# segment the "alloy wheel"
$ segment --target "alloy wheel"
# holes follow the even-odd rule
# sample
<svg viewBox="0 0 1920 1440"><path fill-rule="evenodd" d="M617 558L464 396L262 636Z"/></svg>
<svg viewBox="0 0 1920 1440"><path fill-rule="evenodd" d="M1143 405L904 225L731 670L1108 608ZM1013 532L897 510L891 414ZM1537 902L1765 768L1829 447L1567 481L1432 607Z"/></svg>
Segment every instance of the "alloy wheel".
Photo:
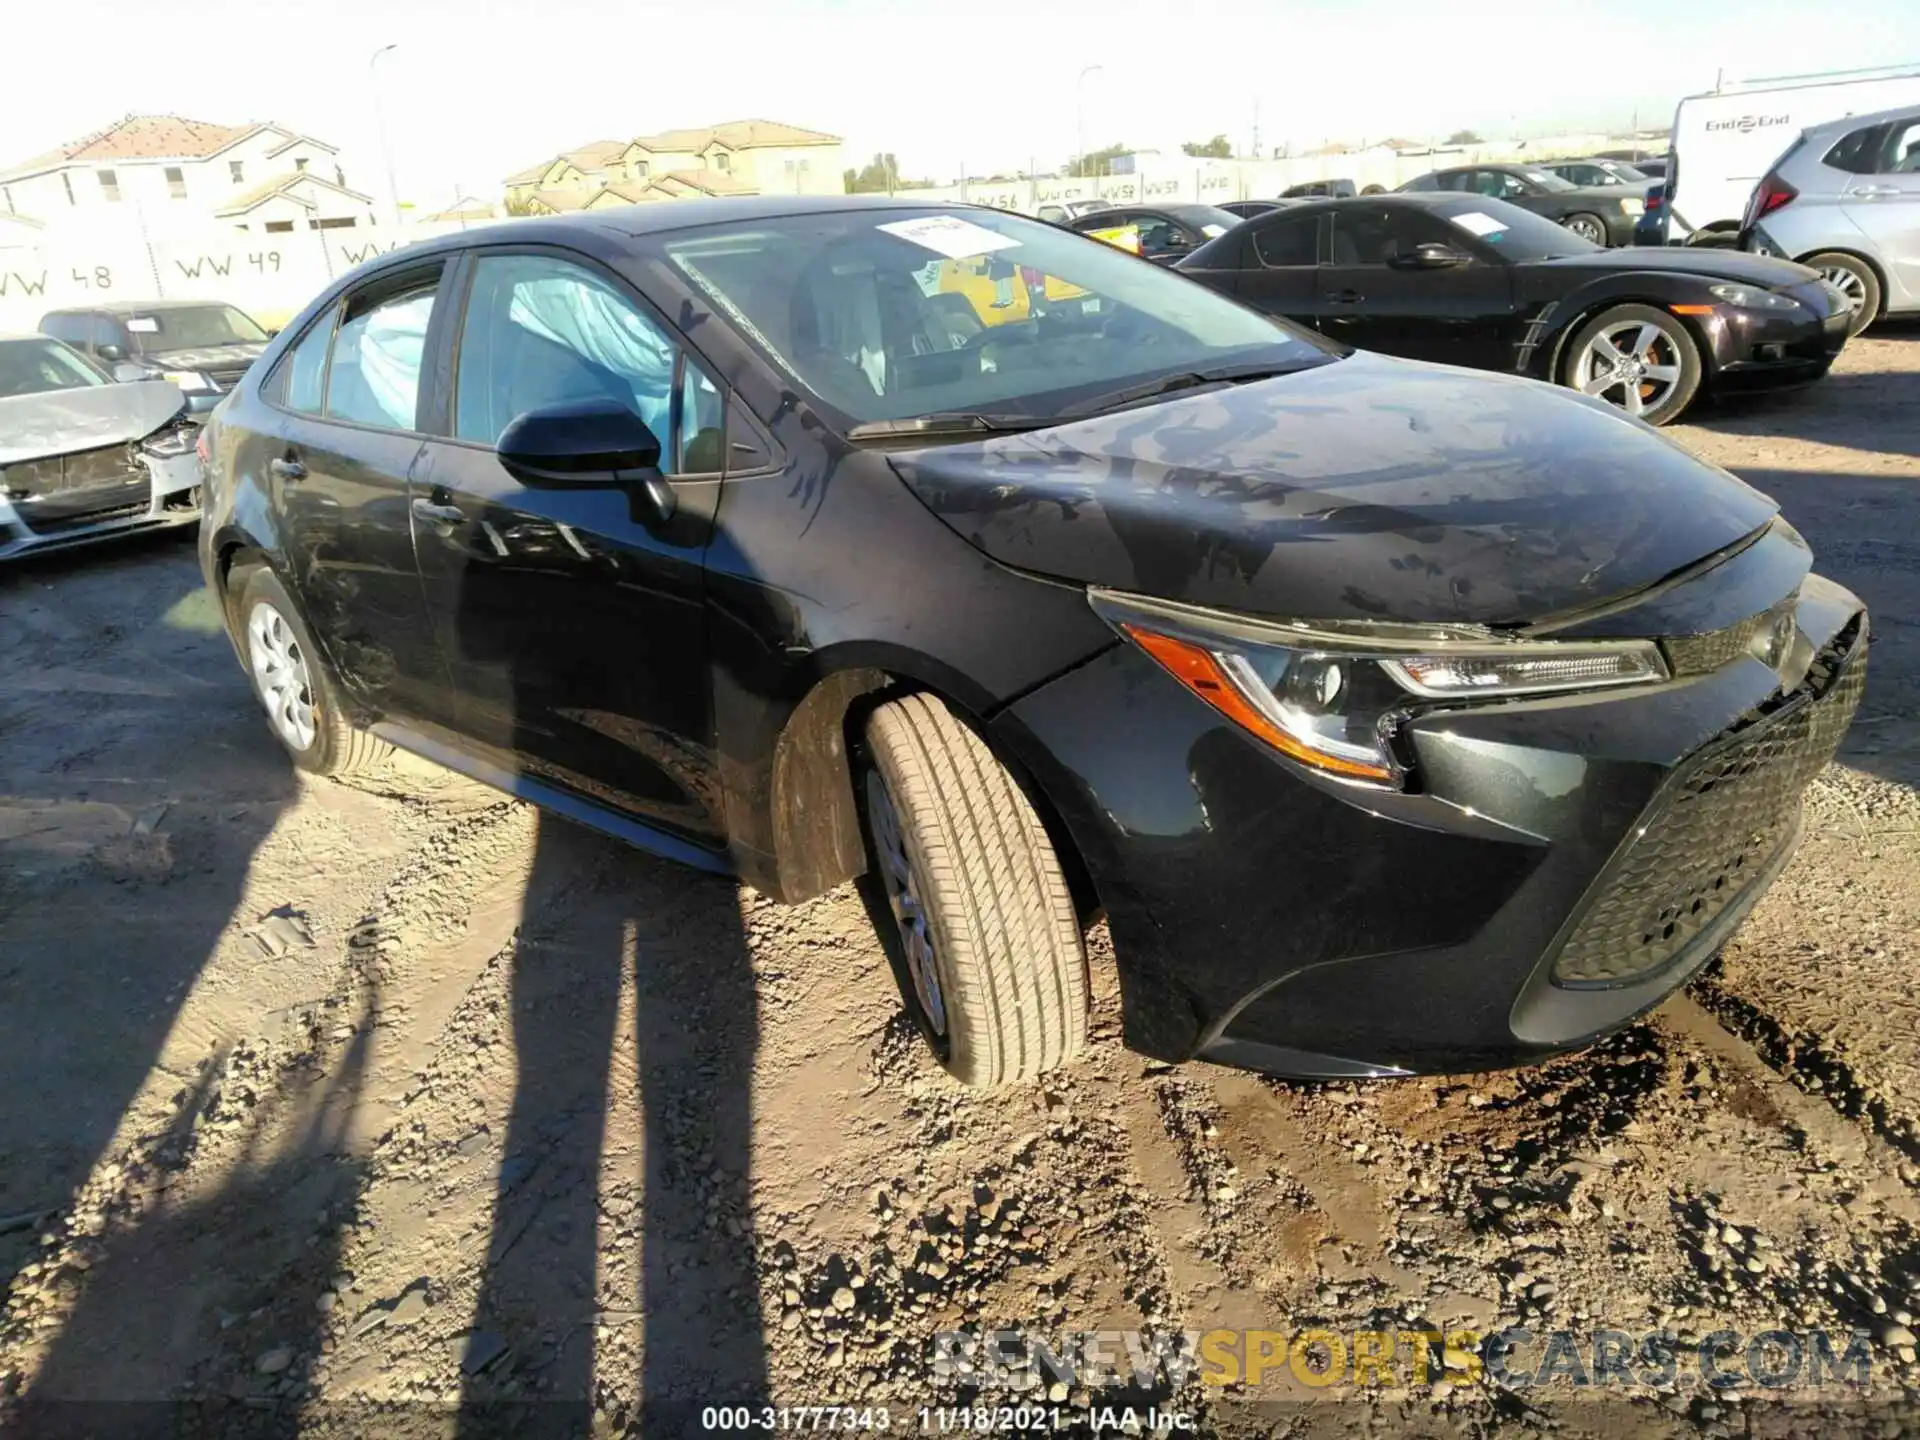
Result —
<svg viewBox="0 0 1920 1440"><path fill-rule="evenodd" d="M1859 272L1850 267L1834 265L1821 268L1819 274L1841 293L1850 312L1858 312L1866 300L1865 285Z"/></svg>
<svg viewBox="0 0 1920 1440"><path fill-rule="evenodd" d="M1597 222L1588 216L1577 216L1563 223L1565 227L1572 233L1596 244L1605 244L1606 237L1603 227Z"/></svg>
<svg viewBox="0 0 1920 1440"><path fill-rule="evenodd" d="M1582 393L1601 398L1635 416L1660 409L1673 395L1682 375L1681 358L1673 338L1654 324L1633 319L1605 327L1595 335L1580 356L1575 368L1574 384Z"/></svg>
<svg viewBox="0 0 1920 1440"><path fill-rule="evenodd" d="M899 933L916 999L935 1036L946 1036L947 1020L931 929L895 806L878 770L869 770L866 779L867 806L882 880Z"/></svg>
<svg viewBox="0 0 1920 1440"><path fill-rule="evenodd" d="M259 603L252 610L247 627L250 664L263 705L278 736L296 752L311 748L316 735L311 672L299 641L281 613L271 604Z"/></svg>

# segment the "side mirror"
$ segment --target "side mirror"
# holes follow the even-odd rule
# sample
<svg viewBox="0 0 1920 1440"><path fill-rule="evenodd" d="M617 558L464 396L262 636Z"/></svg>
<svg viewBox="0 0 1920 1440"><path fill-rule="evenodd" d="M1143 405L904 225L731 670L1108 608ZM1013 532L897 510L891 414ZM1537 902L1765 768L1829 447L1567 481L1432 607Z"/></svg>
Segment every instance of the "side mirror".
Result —
<svg viewBox="0 0 1920 1440"><path fill-rule="evenodd" d="M117 344L108 343L95 346L95 353L100 359L109 363L122 361L127 358L125 350Z"/></svg>
<svg viewBox="0 0 1920 1440"><path fill-rule="evenodd" d="M143 381L153 377L146 367L123 359L112 364L111 369L112 378L118 383L130 383Z"/></svg>
<svg viewBox="0 0 1920 1440"><path fill-rule="evenodd" d="M1418 245L1408 254L1395 257L1389 264L1394 268L1428 270L1456 267L1466 263L1468 258L1464 253L1440 242L1427 242Z"/></svg>
<svg viewBox="0 0 1920 1440"><path fill-rule="evenodd" d="M281 333L282 327L274 326L264 328L264 332L269 339L276 337Z"/></svg>
<svg viewBox="0 0 1920 1440"><path fill-rule="evenodd" d="M672 518L677 496L660 471L661 444L646 423L628 407L610 399L591 399L544 406L520 414L506 426L495 445L499 460L512 475L531 488L627 488L638 522L660 524Z"/></svg>

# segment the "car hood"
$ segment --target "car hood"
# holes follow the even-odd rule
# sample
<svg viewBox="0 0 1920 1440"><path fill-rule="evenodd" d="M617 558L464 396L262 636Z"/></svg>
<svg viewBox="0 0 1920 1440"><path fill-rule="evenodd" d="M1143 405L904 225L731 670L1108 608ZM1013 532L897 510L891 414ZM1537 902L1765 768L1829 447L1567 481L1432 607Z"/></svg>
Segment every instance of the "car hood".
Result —
<svg viewBox="0 0 1920 1440"><path fill-rule="evenodd" d="M143 363L169 370L227 369L237 365L247 365L260 356L266 348L266 344L249 342L225 345L142 353L138 358Z"/></svg>
<svg viewBox="0 0 1920 1440"><path fill-rule="evenodd" d="M1613 272L1644 271L1693 274L1709 278L1775 288L1787 288L1815 281L1819 274L1805 266L1777 258L1717 247L1673 246L1634 246L1532 262L1544 268L1554 270L1587 270Z"/></svg>
<svg viewBox="0 0 1920 1440"><path fill-rule="evenodd" d="M943 522L996 561L1056 578L1276 618L1517 625L1639 591L1757 530L1776 512L1774 501L1603 404L1533 381L1359 354L1289 376L1182 397L1040 431L894 454L894 469Z"/></svg>
<svg viewBox="0 0 1920 1440"><path fill-rule="evenodd" d="M121 384L111 384L0 398L0 467L143 438L162 428L182 410L186 401L180 389L168 381L152 380Z"/></svg>

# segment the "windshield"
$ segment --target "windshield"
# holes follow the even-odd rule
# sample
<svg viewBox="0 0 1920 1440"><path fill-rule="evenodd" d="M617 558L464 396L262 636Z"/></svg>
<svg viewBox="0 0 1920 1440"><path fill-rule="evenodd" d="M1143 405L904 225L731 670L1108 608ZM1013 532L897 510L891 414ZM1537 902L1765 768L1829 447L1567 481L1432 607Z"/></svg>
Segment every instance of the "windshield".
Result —
<svg viewBox="0 0 1920 1440"><path fill-rule="evenodd" d="M1216 206L1200 205L1171 207L1169 212L1185 223L1199 230L1208 239L1214 238L1238 224L1243 217Z"/></svg>
<svg viewBox="0 0 1920 1440"><path fill-rule="evenodd" d="M144 355L168 351L265 342L269 338L263 329L241 311L227 304L160 309L150 314L127 316L125 323L134 352Z"/></svg>
<svg viewBox="0 0 1920 1440"><path fill-rule="evenodd" d="M60 342L49 339L0 340L0 397L29 395L107 384L107 378L79 355Z"/></svg>
<svg viewBox="0 0 1920 1440"><path fill-rule="evenodd" d="M1602 252L1606 248L1572 233L1559 224L1510 203L1489 198L1469 198L1437 204L1434 212L1463 232L1496 249L1511 261L1542 260Z"/></svg>
<svg viewBox="0 0 1920 1440"><path fill-rule="evenodd" d="M1579 188L1566 179L1547 170L1528 167L1516 167L1514 173L1548 191L1560 192Z"/></svg>
<svg viewBox="0 0 1920 1440"><path fill-rule="evenodd" d="M676 233L663 238L664 255L778 368L855 424L946 413L1051 417L1073 402L1161 376L1256 363L1278 369L1324 363L1339 352L1278 321L1257 314L1189 280L1103 243L1015 215L975 209L916 211L889 208L791 216Z"/></svg>
<svg viewBox="0 0 1920 1440"><path fill-rule="evenodd" d="M1632 165L1616 161L1598 162L1601 169L1620 183L1625 184L1641 183L1651 178L1649 175Z"/></svg>

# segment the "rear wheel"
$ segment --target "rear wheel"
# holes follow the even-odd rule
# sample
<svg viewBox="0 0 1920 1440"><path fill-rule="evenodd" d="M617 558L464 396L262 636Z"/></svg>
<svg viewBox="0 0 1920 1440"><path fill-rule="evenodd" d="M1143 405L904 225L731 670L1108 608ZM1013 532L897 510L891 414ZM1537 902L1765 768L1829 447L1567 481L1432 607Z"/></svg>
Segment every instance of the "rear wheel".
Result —
<svg viewBox="0 0 1920 1440"><path fill-rule="evenodd" d="M275 574L263 567L250 571L242 587L238 609L248 671L274 733L299 768L321 775L349 774L372 768L390 754L390 747L348 724L336 700L334 689L302 618Z"/></svg>
<svg viewBox="0 0 1920 1440"><path fill-rule="evenodd" d="M1573 233L1596 244L1604 246L1608 243L1607 231L1604 223L1598 216L1587 213L1577 213L1566 217L1561 221L1562 225Z"/></svg>
<svg viewBox="0 0 1920 1440"><path fill-rule="evenodd" d="M1087 999L1086 963L1075 905L1046 830L1025 794L976 733L931 695L910 695L876 709L865 728L868 765L862 786L874 906L909 1013L947 1069L968 1085L989 1086L1031 1079L1073 1058L1085 1044Z"/></svg>
<svg viewBox="0 0 1920 1440"><path fill-rule="evenodd" d="M1813 255L1801 262L1816 270L1842 293L1851 309L1848 325L1848 336L1856 336L1877 318L1882 300L1882 288L1874 269L1858 257L1840 252L1827 252Z"/></svg>
<svg viewBox="0 0 1920 1440"><path fill-rule="evenodd" d="M1567 348L1562 379L1565 385L1603 400L1653 425L1663 425L1680 416L1702 383L1703 365L1699 348L1683 324L1672 315L1647 305L1627 304L1609 308L1586 323L1573 336Z"/></svg>

